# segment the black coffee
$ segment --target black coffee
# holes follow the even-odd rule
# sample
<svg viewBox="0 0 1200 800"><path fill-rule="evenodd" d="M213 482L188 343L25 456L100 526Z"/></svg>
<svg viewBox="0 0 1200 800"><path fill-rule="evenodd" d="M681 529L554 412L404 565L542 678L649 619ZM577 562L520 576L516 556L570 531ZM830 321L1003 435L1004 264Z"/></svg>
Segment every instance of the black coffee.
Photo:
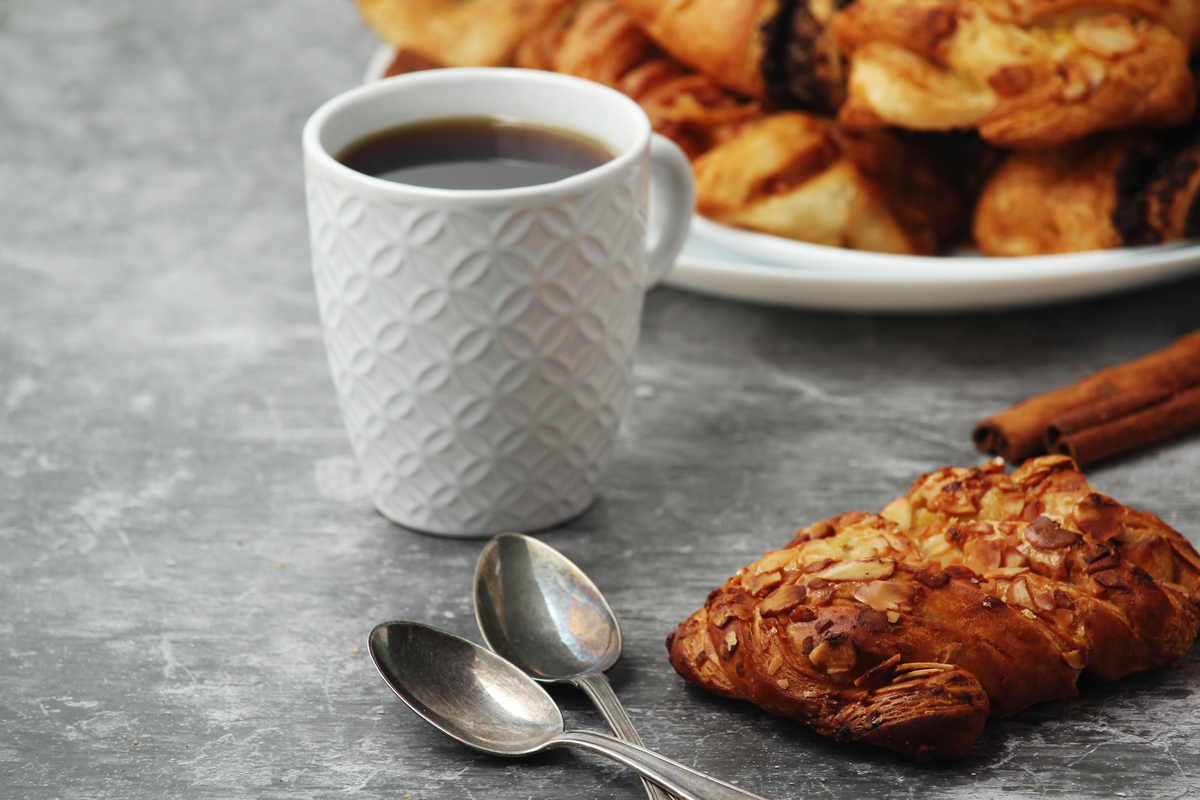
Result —
<svg viewBox="0 0 1200 800"><path fill-rule="evenodd" d="M554 128L487 117L471 117L439 120L395 127L377 132L352 143L337 155L338 162L365 174L409 185L445 189L503 189L551 183L589 170L611 160L613 156L603 145L582 135Z"/></svg>

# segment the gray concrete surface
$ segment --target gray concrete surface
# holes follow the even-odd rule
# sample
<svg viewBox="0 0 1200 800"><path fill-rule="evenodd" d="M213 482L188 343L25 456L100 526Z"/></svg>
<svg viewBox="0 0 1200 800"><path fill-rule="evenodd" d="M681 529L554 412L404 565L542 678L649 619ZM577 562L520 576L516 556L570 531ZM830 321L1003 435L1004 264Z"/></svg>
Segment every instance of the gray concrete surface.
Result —
<svg viewBox="0 0 1200 800"><path fill-rule="evenodd" d="M641 796L633 775L597 758L561 753L514 761L476 755L424 725L383 686L364 649L372 625L394 617L430 622L476 639L468 585L481 542L434 539L392 526L373 511L358 482L325 364L310 277L298 139L303 119L325 99L356 83L375 44L347 0L171 1L0 0L0 798L541 798ZM920 473L943 465L980 463L968 436L974 421L1017 400L1154 349L1200 326L1200 278L1093 301L1006 312L929 316L850 315L761 307L658 288L648 298L634 394L601 498L585 515L543 537L589 572L623 621L626 652L610 677L649 746L773 798L1200 797L1200 658L1195 649L1177 667L1109 684L1085 683L1079 696L991 722L967 760L926 766L880 750L834 744L794 724L690 688L668 666L662 640L726 576L808 523L847 509L878 510ZM1200 436L1190 435L1091 469L1096 488L1158 514L1200 542ZM555 689L571 725L600 728L600 719L576 691Z"/></svg>

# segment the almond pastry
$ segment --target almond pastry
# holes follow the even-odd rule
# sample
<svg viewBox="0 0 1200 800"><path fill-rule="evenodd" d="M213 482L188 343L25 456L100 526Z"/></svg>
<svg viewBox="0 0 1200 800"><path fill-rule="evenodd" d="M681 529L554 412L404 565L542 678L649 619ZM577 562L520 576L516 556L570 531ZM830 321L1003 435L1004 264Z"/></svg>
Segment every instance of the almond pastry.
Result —
<svg viewBox="0 0 1200 800"><path fill-rule="evenodd" d="M946 468L917 479L908 494L888 505L881 514L847 513L802 529L784 549L768 553L730 579L666 640L672 665L688 681L721 695L750 701L775 714L796 719L827 737L882 746L923 759L954 759L967 754L989 715L1008 716L1040 701L1072 696L1082 672L1104 681L1177 662L1190 647L1200 626L1200 556L1186 539L1155 516L1126 507L1092 490L1070 458L1047 456L1029 461L1010 476L999 459L976 468Z"/></svg>

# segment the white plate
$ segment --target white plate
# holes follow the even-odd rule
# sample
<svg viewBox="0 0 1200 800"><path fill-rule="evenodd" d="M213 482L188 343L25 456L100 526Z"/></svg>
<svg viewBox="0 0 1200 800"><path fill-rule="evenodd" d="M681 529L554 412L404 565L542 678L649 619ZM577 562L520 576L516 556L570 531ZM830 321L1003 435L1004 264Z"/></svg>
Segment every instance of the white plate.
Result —
<svg viewBox="0 0 1200 800"><path fill-rule="evenodd" d="M1015 307L1088 297L1161 281L1200 269L1200 242L1183 242L1169 245L1020 258L989 258L968 254L939 257L899 256L816 245L733 228L695 217L687 244L663 284L716 296L775 305L849 311L940 312ZM394 55L391 47L382 46L371 56L363 77L368 81L380 78Z"/></svg>
<svg viewBox="0 0 1200 800"><path fill-rule="evenodd" d="M691 237L665 284L713 295L776 305L855 311L933 312L1004 308L1083 298L1164 280L1200 269L1200 244L1189 242L1160 246L1021 258L989 258L977 256L920 257L879 254L809 244L728 228L699 218L694 221Z"/></svg>

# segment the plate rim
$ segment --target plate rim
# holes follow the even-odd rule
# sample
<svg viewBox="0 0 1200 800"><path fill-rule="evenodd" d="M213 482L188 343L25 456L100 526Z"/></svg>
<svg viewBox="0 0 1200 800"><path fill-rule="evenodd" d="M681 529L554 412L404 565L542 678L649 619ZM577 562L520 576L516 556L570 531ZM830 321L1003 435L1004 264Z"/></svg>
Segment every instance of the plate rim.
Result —
<svg viewBox="0 0 1200 800"><path fill-rule="evenodd" d="M1132 263L1155 263L1188 254L1192 257L1200 257L1200 241L1188 240L1150 245L1032 256L1006 257L960 254L929 256L883 253L842 248L801 241L726 225L697 215L693 221L692 231L701 239L747 257L746 264L791 268L806 263L808 269L828 269L849 270L879 278L890 274L965 281L969 282L996 277L1017 277L1027 274L1034 276L1050 273L1091 273L1099 269L1124 269Z"/></svg>

